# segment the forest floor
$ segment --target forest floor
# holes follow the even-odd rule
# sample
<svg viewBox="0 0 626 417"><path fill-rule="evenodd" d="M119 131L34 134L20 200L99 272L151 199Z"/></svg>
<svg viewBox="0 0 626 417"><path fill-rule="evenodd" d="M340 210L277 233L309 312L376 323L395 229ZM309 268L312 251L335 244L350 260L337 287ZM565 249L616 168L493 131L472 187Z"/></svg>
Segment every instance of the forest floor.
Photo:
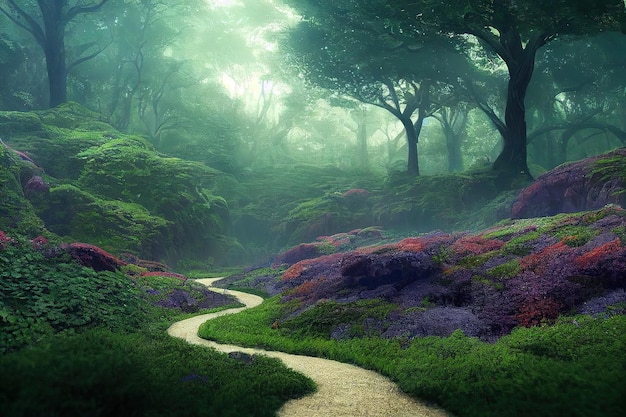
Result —
<svg viewBox="0 0 626 417"><path fill-rule="evenodd" d="M320 358L221 344L203 339L197 335L199 326L206 321L227 314L233 314L258 305L262 302L262 297L231 290L227 292L237 297L246 307L237 308L193 317L173 324L168 330L168 334L194 344L211 347L224 353L239 352L250 354L260 354L280 359L289 367L308 376L317 384L318 390L312 395L287 402L277 414L282 417L307 417L311 416L348 417L356 416L371 417L375 416L388 417L443 417L448 415L444 410L418 402L400 391L394 383L377 373L351 365ZM224 291L223 289L211 288L213 282L221 278L197 279L214 291Z"/></svg>

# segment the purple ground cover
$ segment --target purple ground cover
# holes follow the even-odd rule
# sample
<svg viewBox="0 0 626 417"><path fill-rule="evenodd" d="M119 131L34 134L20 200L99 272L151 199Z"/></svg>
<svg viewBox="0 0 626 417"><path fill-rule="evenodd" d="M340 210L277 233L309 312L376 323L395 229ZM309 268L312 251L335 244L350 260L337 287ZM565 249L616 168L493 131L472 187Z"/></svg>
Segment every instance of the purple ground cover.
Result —
<svg viewBox="0 0 626 417"><path fill-rule="evenodd" d="M534 219L512 220L479 233L435 234L404 239L395 243L360 248L299 261L287 268L273 289L286 300L298 300L302 311L325 299L343 302L377 298L386 300L397 305L397 309L389 316L387 326L381 333L389 337L417 337L431 335L446 336L458 328L470 335L493 341L518 326L532 326L550 323L562 314L583 313L601 314L621 310L615 304L623 301L626 284L626 248L622 240L626 237L626 211L616 206L609 206L595 211Z"/></svg>

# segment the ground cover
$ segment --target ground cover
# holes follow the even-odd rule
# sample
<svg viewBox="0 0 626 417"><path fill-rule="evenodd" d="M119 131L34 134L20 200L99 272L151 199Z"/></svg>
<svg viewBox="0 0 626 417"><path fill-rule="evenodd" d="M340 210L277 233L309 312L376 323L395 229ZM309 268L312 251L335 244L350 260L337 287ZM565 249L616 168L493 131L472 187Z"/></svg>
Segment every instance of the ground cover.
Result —
<svg viewBox="0 0 626 417"><path fill-rule="evenodd" d="M362 337L337 340L320 334L317 326L293 328L287 319L281 326L274 325L289 307L280 303L278 295L260 306L231 317L219 318L201 325L200 336L221 342L323 357L357 365L380 372L395 381L402 390L422 400L432 401L458 416L548 416L561 415L587 417L621 416L624 405L624 389L621 380L625 370L626 316L618 315L607 318L596 318L589 316L574 316L561 318L553 325L518 329L494 343L483 342L457 331L448 337L428 337L409 340L400 338ZM325 315L320 321L329 320Z"/></svg>
<svg viewBox="0 0 626 417"><path fill-rule="evenodd" d="M94 269L86 264L107 268L124 263L105 252L89 245L78 245L79 251L68 251L68 245L58 245L43 238L25 240L0 232L0 343L2 350L0 360L0 415L8 417L41 415L54 416L89 415L112 416L216 416L272 416L289 399L296 398L312 391L315 387L311 380L287 368L277 360L257 357L251 362L244 362L205 348L194 347L166 335L165 331L172 322L199 313L213 312L240 305L227 295L213 292L179 274L160 270L147 271L146 265L156 269L164 266L156 263L140 262L143 266L127 263L118 270Z"/></svg>
<svg viewBox="0 0 626 417"><path fill-rule="evenodd" d="M241 273L225 280L223 285L246 285L262 289L272 296L262 306L228 319L218 319L201 326L200 336L225 342L330 358L374 369L394 379L401 388L421 399L429 400L460 416L510 416L530 415L621 416L625 391L618 379L626 370L626 290L625 210L613 204L597 210L529 219L507 220L479 232L433 233L311 257L309 248L299 245L274 258L284 263ZM316 240L322 243L334 240L332 236Z"/></svg>

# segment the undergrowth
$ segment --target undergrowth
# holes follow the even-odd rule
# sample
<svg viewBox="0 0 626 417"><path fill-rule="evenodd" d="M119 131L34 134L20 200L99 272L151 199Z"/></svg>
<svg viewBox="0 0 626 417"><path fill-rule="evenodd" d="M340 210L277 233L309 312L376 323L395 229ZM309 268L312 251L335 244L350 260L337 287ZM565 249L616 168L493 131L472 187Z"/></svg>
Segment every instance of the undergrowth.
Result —
<svg viewBox="0 0 626 417"><path fill-rule="evenodd" d="M210 349L190 345L180 340L171 338L162 332L149 335L145 333L124 334L98 329L71 336L56 336L34 347L0 357L0 415L7 417L22 416L69 416L88 415L111 416L225 416L273 416L285 401L312 391L314 387L312 381L288 368L276 359L255 356L251 363L244 363Z"/></svg>
<svg viewBox="0 0 626 417"><path fill-rule="evenodd" d="M82 266L53 248L34 248L31 242L11 239L3 234L0 243L0 400L0 415L4 417L57 416L273 416L287 400L302 396L316 389L312 380L287 368L279 360L253 356L251 361L236 360L210 349L193 346L167 335L165 331L173 322L193 315L190 311L204 313L240 305L229 297L211 292L194 281L168 277L130 277L120 272L97 272Z"/></svg>
<svg viewBox="0 0 626 417"><path fill-rule="evenodd" d="M295 338L290 336L292 330L271 325L282 317L284 307L275 296L259 307L227 318L221 318L205 323L200 330L200 336L224 342L324 357L350 363L378 371L396 381L401 389L415 397L434 402L450 412L461 417L575 416L596 417L621 416L624 410L626 389L621 381L626 369L626 316L618 315L604 319L587 316L563 317L552 326L519 328L491 345L457 331L445 338L431 336L411 340L364 337L338 341L320 336L315 327L308 331L305 325Z"/></svg>

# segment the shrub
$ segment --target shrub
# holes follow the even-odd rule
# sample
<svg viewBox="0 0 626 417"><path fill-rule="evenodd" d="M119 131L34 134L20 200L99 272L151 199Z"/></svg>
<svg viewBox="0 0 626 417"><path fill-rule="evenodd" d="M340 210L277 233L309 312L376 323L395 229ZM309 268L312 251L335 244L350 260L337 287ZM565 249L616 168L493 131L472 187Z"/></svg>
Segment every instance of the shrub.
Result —
<svg viewBox="0 0 626 417"><path fill-rule="evenodd" d="M57 332L78 330L98 326L120 330L134 328L144 319L143 302L137 295L130 278L119 272L103 271L99 272L79 265L67 255L63 254L48 257L25 242L13 244L0 251L0 291L2 295L0 302L0 352L11 351L40 340L44 337Z"/></svg>
<svg viewBox="0 0 626 417"><path fill-rule="evenodd" d="M117 334L103 330L93 330L69 337L56 337L32 349L27 349L0 357L0 372L3 376L0 381L0 412L4 417L96 415L103 416L184 416L273 416L284 402L314 391L314 385L311 380L287 368L275 358L255 357L249 364L229 358L224 354L168 337L163 333L151 336L143 334Z"/></svg>

